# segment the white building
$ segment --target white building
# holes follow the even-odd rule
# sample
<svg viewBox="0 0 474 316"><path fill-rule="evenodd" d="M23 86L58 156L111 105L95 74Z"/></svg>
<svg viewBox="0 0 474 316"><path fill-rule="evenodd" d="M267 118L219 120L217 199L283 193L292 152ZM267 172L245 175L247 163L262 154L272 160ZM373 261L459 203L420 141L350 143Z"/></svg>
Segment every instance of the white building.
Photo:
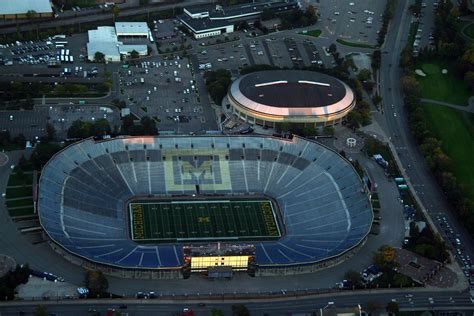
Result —
<svg viewBox="0 0 474 316"><path fill-rule="evenodd" d="M27 12L32 11L36 12L36 18L51 17L53 16L53 12L50 0L0 0L0 19L22 19L27 18Z"/></svg>
<svg viewBox="0 0 474 316"><path fill-rule="evenodd" d="M122 34L131 34L131 30L127 33L123 25L118 26L122 33L117 33L117 22L115 27L103 26L99 27L95 30L88 30L88 36L89 40L87 44L88 60L93 61L96 52L100 52L104 54L104 57L107 62L119 62L122 56L128 56L134 50L138 52L140 56L146 56L148 52L148 48L147 45L127 45L120 42L118 38L119 34L123 36L128 36ZM137 32L134 34L142 34L144 33ZM142 35L134 35L138 37ZM146 37L148 38L148 32Z"/></svg>
<svg viewBox="0 0 474 316"><path fill-rule="evenodd" d="M150 31L146 22L116 22L115 25L115 30L118 37L143 37L148 38Z"/></svg>

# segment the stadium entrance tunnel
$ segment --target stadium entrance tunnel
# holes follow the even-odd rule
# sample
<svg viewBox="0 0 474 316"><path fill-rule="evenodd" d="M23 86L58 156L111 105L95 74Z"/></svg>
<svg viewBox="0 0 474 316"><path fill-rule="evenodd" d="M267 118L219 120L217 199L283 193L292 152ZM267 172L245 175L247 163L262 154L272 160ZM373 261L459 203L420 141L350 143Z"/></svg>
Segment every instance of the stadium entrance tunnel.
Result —
<svg viewBox="0 0 474 316"><path fill-rule="evenodd" d="M123 137L101 141L89 139L68 146L54 156L44 167L39 183L38 208L40 223L57 251L74 262L107 271L122 271L120 275L136 277L135 271L148 278L176 277L190 265L183 247L205 247L211 245L236 249L247 246L253 247L255 254L230 258L217 254L196 256L196 268L207 265L211 267L235 265L237 271L245 263L258 275L311 272L326 267L352 256L364 244L372 225L373 213L364 185L351 164L337 153L313 141L297 137L286 139L264 136L175 136L171 137ZM222 275L227 269L213 269L216 275ZM194 255L206 252L192 251Z"/></svg>

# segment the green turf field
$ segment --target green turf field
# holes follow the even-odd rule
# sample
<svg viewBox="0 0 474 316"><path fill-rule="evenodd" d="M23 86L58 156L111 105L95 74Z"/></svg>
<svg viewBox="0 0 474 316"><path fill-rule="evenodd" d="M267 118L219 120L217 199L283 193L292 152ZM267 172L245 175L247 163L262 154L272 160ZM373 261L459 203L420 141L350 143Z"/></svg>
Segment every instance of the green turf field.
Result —
<svg viewBox="0 0 474 316"><path fill-rule="evenodd" d="M206 241L243 240L270 240L279 238L281 234L272 203L268 200L222 200L200 201L134 201L129 204L130 230L132 240L139 242L195 241L200 240Z"/></svg>

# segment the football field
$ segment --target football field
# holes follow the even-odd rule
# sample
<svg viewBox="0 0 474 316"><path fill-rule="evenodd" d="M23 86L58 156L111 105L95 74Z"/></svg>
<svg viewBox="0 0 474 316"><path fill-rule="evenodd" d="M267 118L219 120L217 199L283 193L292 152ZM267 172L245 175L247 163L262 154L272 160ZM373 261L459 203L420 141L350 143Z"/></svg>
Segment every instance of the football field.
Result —
<svg viewBox="0 0 474 316"><path fill-rule="evenodd" d="M271 240L281 238L281 233L273 206L270 200L225 200L195 201L133 201L129 204L130 230L132 240L141 242L200 241L251 240Z"/></svg>

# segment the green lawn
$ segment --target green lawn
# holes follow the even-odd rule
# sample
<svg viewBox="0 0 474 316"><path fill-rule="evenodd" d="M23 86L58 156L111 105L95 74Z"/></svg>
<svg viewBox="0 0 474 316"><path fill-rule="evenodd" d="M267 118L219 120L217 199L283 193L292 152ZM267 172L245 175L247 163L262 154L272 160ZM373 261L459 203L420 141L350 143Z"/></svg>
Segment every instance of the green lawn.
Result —
<svg viewBox="0 0 474 316"><path fill-rule="evenodd" d="M133 202L129 204L131 235L134 241L146 241L193 240L247 240L278 239L281 235L271 202L267 200L214 200L212 201L162 201L145 201Z"/></svg>
<svg viewBox="0 0 474 316"><path fill-rule="evenodd" d="M8 201L7 200L6 204L8 208L14 207L27 206L33 205L33 199L30 197L28 198L18 200Z"/></svg>
<svg viewBox="0 0 474 316"><path fill-rule="evenodd" d="M376 46L374 45L367 44L361 43L351 42L340 39L337 39L336 42L343 45L351 47L364 48L375 49Z"/></svg>
<svg viewBox="0 0 474 316"><path fill-rule="evenodd" d="M31 185L33 180L33 178L32 174L25 174L21 175L14 173L12 173L9 178L8 182L8 186L27 185Z"/></svg>
<svg viewBox="0 0 474 316"><path fill-rule="evenodd" d="M6 193L6 199L23 197L27 197L32 196L32 187L30 186L24 186L26 187L11 188L7 188Z"/></svg>
<svg viewBox="0 0 474 316"><path fill-rule="evenodd" d="M468 99L471 95L467 83L458 78L454 75L455 69L450 63L435 60L431 62L426 62L416 65L416 69L422 69L427 76L425 77L417 76L417 79L420 84L423 98L436 100L464 106L468 105ZM445 74L441 73L442 69L447 69L449 73Z"/></svg>
<svg viewBox="0 0 474 316"><path fill-rule="evenodd" d="M321 35L322 31L319 29L315 29L313 30L309 30L306 32L300 32L300 34L305 35L316 37L319 37Z"/></svg>
<svg viewBox="0 0 474 316"><path fill-rule="evenodd" d="M425 109L426 117L431 130L443 143L442 148L452 160L453 173L464 186L466 195L474 201L474 163L472 158L474 157L474 115L455 110L447 107L431 104L426 104Z"/></svg>
<svg viewBox="0 0 474 316"><path fill-rule="evenodd" d="M31 207L27 207L19 209L9 210L9 212L10 216L14 217L18 216L22 216L33 215L34 213L34 209L32 205Z"/></svg>

